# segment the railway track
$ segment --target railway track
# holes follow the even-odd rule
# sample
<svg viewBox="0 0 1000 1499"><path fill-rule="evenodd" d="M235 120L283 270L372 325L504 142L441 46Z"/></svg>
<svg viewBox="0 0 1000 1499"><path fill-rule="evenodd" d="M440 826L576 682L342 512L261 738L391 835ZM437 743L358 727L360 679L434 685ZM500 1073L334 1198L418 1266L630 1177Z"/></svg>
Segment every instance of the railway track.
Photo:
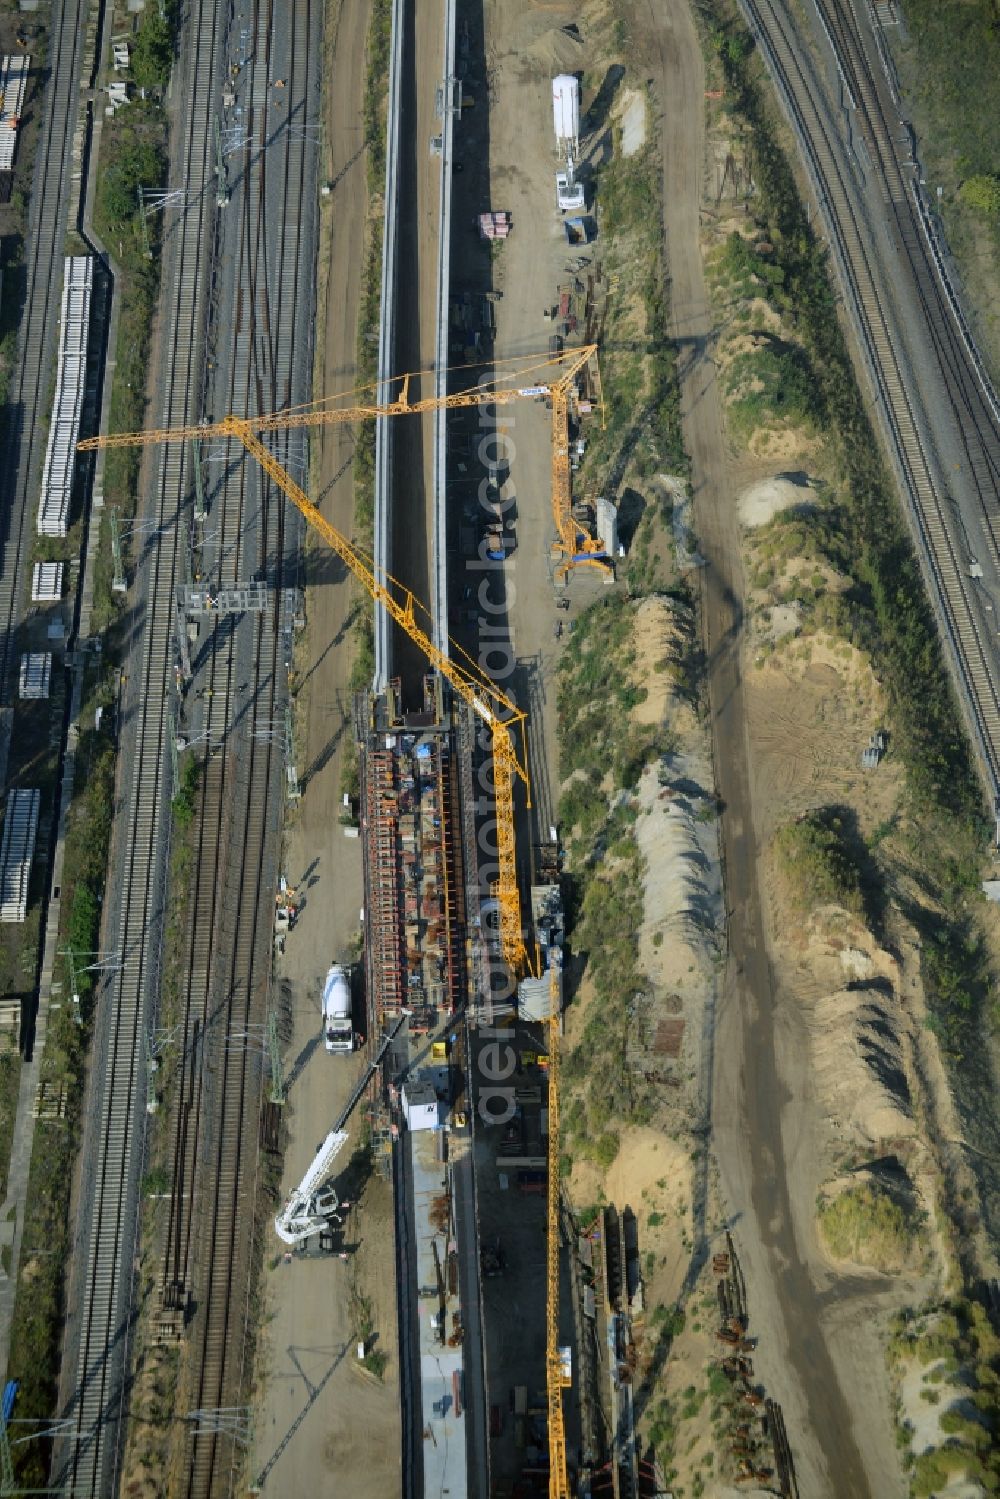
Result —
<svg viewBox="0 0 1000 1499"><path fill-rule="evenodd" d="M816 0L817 9L844 78L848 81L884 202L890 207L897 248L907 262L941 375L942 392L954 418L957 440L980 507L982 527L993 561L1000 564L1000 405L937 259L935 233L922 199L908 129L899 114L890 81L887 59L871 60L863 32L847 0ZM901 149L911 166L905 173L900 161ZM976 551L974 539L969 537L970 551Z"/></svg>
<svg viewBox="0 0 1000 1499"><path fill-rule="evenodd" d="M888 441L890 458L903 490L920 559L958 693L991 799L1000 787L1000 702L996 687L996 654L963 556L963 542L942 487L936 461L915 400L912 377L901 349L870 247L872 234L858 203L858 193L845 165L843 149L825 107L821 86L797 42L792 24L780 0L740 0L742 11L764 55L794 129L819 200L845 294ZM879 121L868 116L869 143L877 155L887 148ZM837 22L837 12L828 4L826 20ZM899 187L886 179L890 194Z"/></svg>
<svg viewBox="0 0 1000 1499"><path fill-rule="evenodd" d="M48 434L48 395L57 349L69 188L89 6L88 0L56 0L51 15L48 63L49 75L42 93L29 101L29 107L43 112L29 207L24 259L26 279L16 358L6 402L6 421L0 456L0 503L2 555L0 570L0 701L6 702L28 568L34 538L35 492ZM0 713L0 785L5 783L11 712ZM19 163L19 176L27 170L26 162Z"/></svg>
<svg viewBox="0 0 1000 1499"><path fill-rule="evenodd" d="M40 116L39 142L32 161L23 148L15 175L29 186L30 196L22 255L23 277L18 329L0 433L0 789L33 774L25 764L25 742L18 744L11 764L11 739L17 709L14 685L19 633L29 607L26 585L36 540L35 521L39 479L49 423L48 399L54 375L64 269L65 229L72 198L73 147L81 84L87 67L86 7L81 0L54 0L49 17L48 77L38 86L39 57L26 101L26 117ZM21 1239L29 1181L15 1178L10 1205L14 1236L7 1277L0 1284L0 1370L6 1371L19 1277ZM34 1144L34 1125L28 1117L28 1097L37 1084L45 1030L46 999L31 1015L23 1039L26 1066L21 1075L22 1100L13 1128L28 1161ZM53 798L43 797L43 842L53 850L60 803L58 791ZM53 679L54 708L70 688L68 674L60 670ZM42 943L36 952L36 978L44 983ZM101 296L92 301L95 327L103 311ZM21 271L11 265L5 274L15 286ZM52 893L49 874L44 900Z"/></svg>
<svg viewBox="0 0 1000 1499"><path fill-rule="evenodd" d="M119 953L120 966L99 989L91 1061L91 1081L82 1157L87 1164L81 1188L75 1242L77 1269L71 1289L61 1406L72 1427L72 1436L55 1444L53 1482L77 1495L108 1496L117 1490L123 1453L126 1376L134 1309L139 1187L145 1138L146 1049L154 1024L161 976L165 866L169 832L169 761L166 752L173 659L173 597L181 570L179 518L188 494L190 475L183 448L173 447L144 456L141 488L156 534L138 558L132 606L133 636L123 706L113 861L104 937L105 949ZM173 142L188 191L185 215L165 240L161 300L170 313L160 321L160 383L152 409L164 427L200 416L201 334L205 317L204 263L213 219L211 119L220 81L219 47L224 0L203 0L192 10L181 44L188 108L178 111L180 141Z"/></svg>
<svg viewBox="0 0 1000 1499"><path fill-rule="evenodd" d="M277 740L287 698L285 585L295 581L300 527L238 447L219 454L223 475L211 493L208 575L225 587L252 576L266 578L272 590L268 613L216 626L205 650L206 728L209 743L225 741L225 753L208 757L189 939L185 1007L174 1125L173 1188L160 1288L167 1306L178 1306L192 1293L198 1310L191 1324L193 1406L201 1413L238 1406L246 1390L254 1245L246 1210L254 1201L263 1074L261 1055L269 995L283 759ZM235 286L222 289L209 342L220 345L216 405L243 415L276 408L307 396L311 353L308 316L314 236L305 205L316 203L314 163L309 156L311 117L318 96L309 63L311 35L319 19L308 0L300 0L276 15L268 5L258 8L241 93L250 142L222 230L222 243L235 268ZM191 1498L232 1491L242 1459L238 1443L207 1416L191 1425L185 1491ZM294 468L303 457L284 440L278 455ZM230 293L236 313L229 327L224 308Z"/></svg>

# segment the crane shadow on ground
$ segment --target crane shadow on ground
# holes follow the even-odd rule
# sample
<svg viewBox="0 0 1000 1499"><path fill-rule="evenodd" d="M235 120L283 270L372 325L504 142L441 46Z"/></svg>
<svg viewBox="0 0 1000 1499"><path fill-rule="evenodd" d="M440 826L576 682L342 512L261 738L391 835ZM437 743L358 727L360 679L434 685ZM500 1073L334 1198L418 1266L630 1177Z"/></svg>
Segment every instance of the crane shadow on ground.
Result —
<svg viewBox="0 0 1000 1499"><path fill-rule="evenodd" d="M274 1451L257 1474L255 1488L259 1492L285 1450L332 1376L345 1358L349 1345L345 1342L335 1354L330 1364L317 1383L312 1384L302 1369L297 1356L298 1350L292 1347L287 1350L292 1363L305 1384L308 1394L304 1405L278 1443ZM302 1349L301 1352L317 1352L321 1350Z"/></svg>
<svg viewBox="0 0 1000 1499"><path fill-rule="evenodd" d="M307 787L312 779L328 764L347 729L349 720L345 715L344 719L306 769L300 779L300 784L303 790Z"/></svg>
<svg viewBox="0 0 1000 1499"><path fill-rule="evenodd" d="M285 1080L285 1088L288 1093L298 1080L320 1042L319 1033L309 1038L300 1050Z"/></svg>

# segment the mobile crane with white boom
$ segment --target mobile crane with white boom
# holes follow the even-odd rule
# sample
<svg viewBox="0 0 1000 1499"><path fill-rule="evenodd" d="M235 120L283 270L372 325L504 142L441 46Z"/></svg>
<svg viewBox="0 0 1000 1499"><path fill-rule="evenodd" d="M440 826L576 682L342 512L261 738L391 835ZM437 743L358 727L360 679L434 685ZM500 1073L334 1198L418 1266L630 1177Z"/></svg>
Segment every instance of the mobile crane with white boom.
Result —
<svg viewBox="0 0 1000 1499"><path fill-rule="evenodd" d="M330 1179L333 1166L349 1137L346 1125L406 1017L405 1013L399 1017L392 1030L384 1035L374 1058L361 1077L344 1109L319 1147L302 1180L290 1195L282 1209L275 1218L275 1232L285 1243L294 1246L326 1227L331 1222L339 1222L339 1199Z"/></svg>

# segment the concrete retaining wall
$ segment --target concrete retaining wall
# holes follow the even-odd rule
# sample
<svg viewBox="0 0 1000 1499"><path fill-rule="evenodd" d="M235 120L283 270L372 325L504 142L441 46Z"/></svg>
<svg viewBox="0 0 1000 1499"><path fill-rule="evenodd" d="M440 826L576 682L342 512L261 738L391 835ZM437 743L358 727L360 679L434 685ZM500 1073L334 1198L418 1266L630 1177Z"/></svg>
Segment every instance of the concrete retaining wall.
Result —
<svg viewBox="0 0 1000 1499"><path fill-rule="evenodd" d="M398 193L398 168L401 102L402 47L404 31L404 0L393 0L386 149L386 173L381 282L381 308L378 361L378 401L385 404L391 397L389 382L394 372L396 312L396 236ZM374 520L374 559L377 576L384 577L391 571L391 507L393 419L381 418L376 424ZM390 620L384 609L376 606L374 624L375 670L374 691L383 691L391 674L391 637Z"/></svg>

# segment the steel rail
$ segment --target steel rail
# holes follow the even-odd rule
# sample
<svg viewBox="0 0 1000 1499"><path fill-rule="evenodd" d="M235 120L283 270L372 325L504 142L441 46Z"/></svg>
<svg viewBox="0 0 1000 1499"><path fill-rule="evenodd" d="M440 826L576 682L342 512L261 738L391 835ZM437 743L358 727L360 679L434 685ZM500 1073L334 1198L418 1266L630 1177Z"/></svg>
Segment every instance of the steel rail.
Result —
<svg viewBox="0 0 1000 1499"><path fill-rule="evenodd" d="M995 802L1000 782L1000 707L994 671L994 652L987 646L969 578L962 565L932 452L916 411L908 373L869 248L869 232L842 160L842 149L821 102L822 92L810 64L802 55L784 6L777 0L740 0L741 9L767 62L814 185L848 307L876 401L892 467L897 475L945 652L991 802Z"/></svg>
<svg viewBox="0 0 1000 1499"><path fill-rule="evenodd" d="M165 858L169 834L166 738L173 657L173 605L179 558L179 516L187 497L188 479L184 449L173 449L143 466L143 490L157 534L139 558L133 604L135 629L123 702L124 722L117 794L117 861L106 906L105 945L122 953L122 968L105 982L98 997L90 1097L92 1116L84 1158L89 1162L80 1201L78 1242L82 1263L74 1337L78 1355L66 1406L75 1440L57 1444L53 1477L77 1493L103 1497L116 1491L123 1453L126 1375L134 1309L139 1187L145 1140L146 1052L160 986ZM190 88L190 107L181 117L180 166L188 191L188 207L177 232L164 243L161 334L161 380L156 403L163 420L190 421L199 411L206 243L211 223L211 112L219 77L217 42L223 0L201 0L183 29L181 75Z"/></svg>

